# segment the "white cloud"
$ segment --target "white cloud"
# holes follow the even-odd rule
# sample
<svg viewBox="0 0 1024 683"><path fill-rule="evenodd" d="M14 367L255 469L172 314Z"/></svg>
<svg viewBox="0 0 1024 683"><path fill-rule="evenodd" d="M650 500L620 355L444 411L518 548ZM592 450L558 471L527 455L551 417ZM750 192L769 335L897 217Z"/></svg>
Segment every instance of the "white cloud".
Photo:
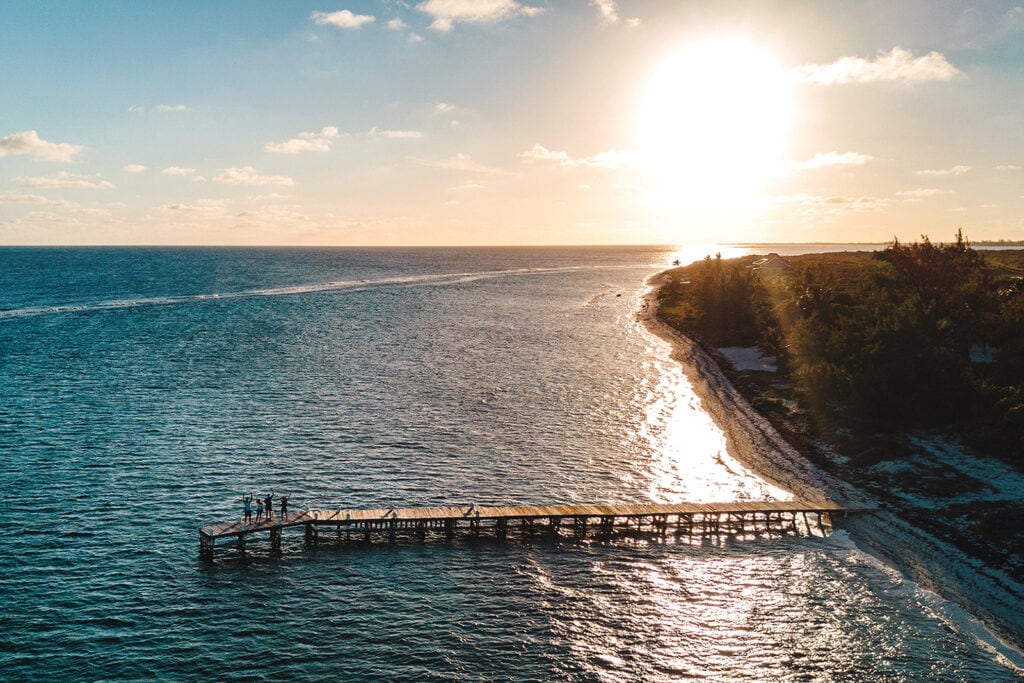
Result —
<svg viewBox="0 0 1024 683"><path fill-rule="evenodd" d="M190 203L176 203L163 205L157 208L160 213L176 215L185 214L197 217L210 218L214 218L223 217L228 215L227 205L230 204L230 200L216 199L203 199Z"/></svg>
<svg viewBox="0 0 1024 683"><path fill-rule="evenodd" d="M866 196L849 197L845 196L832 196L828 197L801 193L792 195L783 195L766 198L770 205L793 207L798 215L814 217L823 217L836 216L844 214L880 211L891 204L891 200L886 198Z"/></svg>
<svg viewBox="0 0 1024 683"><path fill-rule="evenodd" d="M416 33L410 33L408 40L408 42L414 44L423 42L424 38L420 35Z"/></svg>
<svg viewBox="0 0 1024 683"><path fill-rule="evenodd" d="M603 22L608 23L617 23L619 19L616 3L612 0L590 0L590 5L597 8L602 18Z"/></svg>
<svg viewBox="0 0 1024 683"><path fill-rule="evenodd" d="M429 15L434 19L429 28L439 31L449 31L456 22L472 23L486 23L498 21L519 15L535 16L543 12L543 8L522 5L515 0L427 0L415 6L417 9Z"/></svg>
<svg viewBox="0 0 1024 683"><path fill-rule="evenodd" d="M931 81L946 81L963 74L956 67L949 63L943 55L934 51L918 58L913 52L895 46L888 52L880 51L874 60L870 60L859 57L842 57L831 64L811 64L798 67L791 71L792 76L797 80L826 85L888 81L899 81L907 83Z"/></svg>
<svg viewBox="0 0 1024 683"><path fill-rule="evenodd" d="M395 18L390 20L386 23L387 28L397 31L401 31L407 27L405 23L399 18Z"/></svg>
<svg viewBox="0 0 1024 683"><path fill-rule="evenodd" d="M567 153L563 151L556 151L550 150L538 143L535 143L532 148L518 154L517 157L532 161L557 161L561 162L566 161L570 158Z"/></svg>
<svg viewBox="0 0 1024 683"><path fill-rule="evenodd" d="M122 170L127 173L136 174L141 173L146 170L146 166L138 164L128 164L124 166L123 165Z"/></svg>
<svg viewBox="0 0 1024 683"><path fill-rule="evenodd" d="M1023 168L1019 165L1013 164L1004 164L1002 165L997 165L995 168L998 170L1013 171L1021 170Z"/></svg>
<svg viewBox="0 0 1024 683"><path fill-rule="evenodd" d="M437 168L467 172L485 174L506 174L504 170L494 167L487 166L474 161L469 154L460 153L452 157L445 159L435 160L410 157L410 159L422 165Z"/></svg>
<svg viewBox="0 0 1024 683"><path fill-rule="evenodd" d="M40 195L12 192L0 192L0 203L27 204L41 206L59 206L78 205L73 203L64 201L52 200L46 197Z"/></svg>
<svg viewBox="0 0 1024 683"><path fill-rule="evenodd" d="M408 139L421 138L423 134L419 131L405 130L380 130L374 126L368 133L369 136L374 137L380 137L392 139Z"/></svg>
<svg viewBox="0 0 1024 683"><path fill-rule="evenodd" d="M928 169L916 171L916 174L922 176L938 177L945 176L957 176L962 175L972 170L973 166L963 165L959 165L946 169Z"/></svg>
<svg viewBox="0 0 1024 683"><path fill-rule="evenodd" d="M193 182L199 183L206 182L207 180L206 176L198 175L198 174L192 177Z"/></svg>
<svg viewBox="0 0 1024 683"><path fill-rule="evenodd" d="M596 168L613 169L621 168L633 165L634 161L632 153L612 149L589 157L585 157L563 161L561 165L572 166L583 166Z"/></svg>
<svg viewBox="0 0 1024 683"><path fill-rule="evenodd" d="M536 142L533 147L516 155L520 158L530 161L547 161L558 162L558 165L568 167L586 167L612 169L627 167L634 163L633 155L628 152L619 151L614 149L599 153L593 156L576 158L570 157L567 152L551 150Z"/></svg>
<svg viewBox="0 0 1024 683"><path fill-rule="evenodd" d="M330 150L334 140L340 136L337 128L332 126L323 127L319 132L301 132L297 138L279 142L270 142L265 145L265 151L288 154L296 154L302 152L326 152Z"/></svg>
<svg viewBox="0 0 1024 683"><path fill-rule="evenodd" d="M18 182L24 186L42 188L101 189L114 189L116 186L108 181L102 180L94 180L89 177L61 171L52 176L40 177L18 178Z"/></svg>
<svg viewBox="0 0 1024 683"><path fill-rule="evenodd" d="M278 222L283 220L294 221L308 221L309 217L297 210L299 207L288 207L276 205L271 205L253 209L246 209L235 214L235 217L250 219L256 221L267 221Z"/></svg>
<svg viewBox="0 0 1024 683"><path fill-rule="evenodd" d="M455 107L453 104L445 102L437 102L434 108L436 113L449 113L454 111Z"/></svg>
<svg viewBox="0 0 1024 683"><path fill-rule="evenodd" d="M636 17L631 17L626 20L627 26L631 28L635 28L641 25L641 20Z"/></svg>
<svg viewBox="0 0 1024 683"><path fill-rule="evenodd" d="M275 201L290 200L295 198L295 195L291 194L273 193L257 195L248 196L249 201Z"/></svg>
<svg viewBox="0 0 1024 683"><path fill-rule="evenodd" d="M845 152L829 151L831 152L818 153L806 161L796 162L789 162L786 167L793 170L805 170L816 169L835 166L859 166L864 165L873 159L873 156L852 152Z"/></svg>
<svg viewBox="0 0 1024 683"><path fill-rule="evenodd" d="M10 155L28 154L38 161L46 161L66 163L73 161L74 156L83 151L84 146L65 143L54 143L41 139L36 130L28 130L12 134L0 139L0 158Z"/></svg>
<svg viewBox="0 0 1024 683"><path fill-rule="evenodd" d="M922 199L942 195L953 194L952 190L947 190L932 188L919 188L917 189L901 191L895 192L896 196L904 198L905 201L919 201Z"/></svg>
<svg viewBox="0 0 1024 683"><path fill-rule="evenodd" d="M160 113L176 113L192 111L192 108L183 104L159 104L150 110ZM144 115L148 112L144 106L138 105L133 105L128 108L128 112L140 115Z"/></svg>
<svg viewBox="0 0 1024 683"><path fill-rule="evenodd" d="M235 185L274 186L294 186L294 181L291 177L260 175L252 166L227 168L213 179L216 182Z"/></svg>
<svg viewBox="0 0 1024 683"><path fill-rule="evenodd" d="M448 191L455 192L474 192L487 189L487 186L470 180L468 180L458 185L448 188Z"/></svg>
<svg viewBox="0 0 1024 683"><path fill-rule="evenodd" d="M195 168L189 168L174 166L164 168L161 172L163 175L174 176L184 176L193 175L197 172Z"/></svg>
<svg viewBox="0 0 1024 683"><path fill-rule="evenodd" d="M358 29L364 25L375 21L375 17L368 15L357 15L348 10L342 10L328 13L318 11L314 11L311 15L311 19L318 25L329 25L346 29Z"/></svg>

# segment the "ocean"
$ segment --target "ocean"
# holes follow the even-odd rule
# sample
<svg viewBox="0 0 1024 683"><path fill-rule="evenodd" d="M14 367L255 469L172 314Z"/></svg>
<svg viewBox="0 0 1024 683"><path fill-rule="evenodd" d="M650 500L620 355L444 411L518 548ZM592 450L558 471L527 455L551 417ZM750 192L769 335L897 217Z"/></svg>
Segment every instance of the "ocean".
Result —
<svg viewBox="0 0 1024 683"><path fill-rule="evenodd" d="M224 552L212 566L199 562L197 526L240 518L243 494L288 494L291 508L748 500L789 497L735 461L666 345L637 323L636 312L648 277L695 252L653 247L492 249L0 248L0 493L2 504L0 680L105 680L600 681L1013 680L1015 675L964 619L950 618L943 602L857 549L844 534L689 543L674 539L497 541L493 538L302 545L302 533L285 534L283 557L272 557L260 540L245 561Z"/></svg>

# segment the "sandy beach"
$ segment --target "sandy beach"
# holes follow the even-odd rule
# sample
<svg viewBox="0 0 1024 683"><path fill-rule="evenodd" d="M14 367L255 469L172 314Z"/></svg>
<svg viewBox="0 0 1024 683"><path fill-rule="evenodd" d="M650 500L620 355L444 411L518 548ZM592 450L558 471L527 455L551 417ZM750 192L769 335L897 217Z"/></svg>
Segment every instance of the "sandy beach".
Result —
<svg viewBox="0 0 1024 683"><path fill-rule="evenodd" d="M672 344L672 358L679 362L707 411L725 435L729 453L770 483L806 499L826 498L851 505L878 507L878 512L851 516L835 523L847 532L857 547L897 570L908 580L945 598L982 623L972 623L967 615L943 614L943 618L956 621L961 628L969 629L1020 674L1024 674L1024 587L1004 573L980 563L949 544L910 525L888 510L885 500L875 500L852 485L826 473L786 442L768 420L755 411L728 379L714 359L691 340L658 320L656 292L661 280L656 275L647 282L652 288L641 303L638 318L651 333Z"/></svg>

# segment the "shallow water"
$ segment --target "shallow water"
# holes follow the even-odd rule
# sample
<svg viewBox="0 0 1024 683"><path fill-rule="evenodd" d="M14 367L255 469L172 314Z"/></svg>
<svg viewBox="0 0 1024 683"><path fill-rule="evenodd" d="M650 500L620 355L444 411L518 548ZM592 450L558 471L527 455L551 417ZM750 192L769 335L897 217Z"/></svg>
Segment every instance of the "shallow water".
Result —
<svg viewBox="0 0 1024 683"><path fill-rule="evenodd" d="M172 249L0 249L0 477L8 531L0 571L6 629L0 635L0 674L6 680L83 679L484 680L783 680L886 679L1001 680L1014 675L966 630L934 616L934 598L880 567L837 535L697 545L620 539L610 543L457 541L301 548L301 534L286 535L284 558L271 560L259 547L248 564L224 557L212 568L198 563L196 525L238 518L244 491L290 493L292 508L706 500L787 497L735 462L666 348L633 319L645 278L672 261L672 251L652 248L349 250Z"/></svg>

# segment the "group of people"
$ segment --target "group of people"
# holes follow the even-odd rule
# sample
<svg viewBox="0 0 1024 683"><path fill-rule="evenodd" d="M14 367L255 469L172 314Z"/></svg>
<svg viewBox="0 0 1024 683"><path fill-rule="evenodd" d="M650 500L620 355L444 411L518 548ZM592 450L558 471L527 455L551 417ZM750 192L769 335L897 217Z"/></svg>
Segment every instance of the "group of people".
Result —
<svg viewBox="0 0 1024 683"><path fill-rule="evenodd" d="M244 519L244 523L253 523L253 501L256 500L255 509L256 514L255 523L258 524L263 521L264 511L268 520L274 519L273 506L274 492L273 490L262 499L256 499L253 492L246 496L242 496ZM283 495L279 497L280 517L282 521L286 520L288 512L288 495Z"/></svg>

